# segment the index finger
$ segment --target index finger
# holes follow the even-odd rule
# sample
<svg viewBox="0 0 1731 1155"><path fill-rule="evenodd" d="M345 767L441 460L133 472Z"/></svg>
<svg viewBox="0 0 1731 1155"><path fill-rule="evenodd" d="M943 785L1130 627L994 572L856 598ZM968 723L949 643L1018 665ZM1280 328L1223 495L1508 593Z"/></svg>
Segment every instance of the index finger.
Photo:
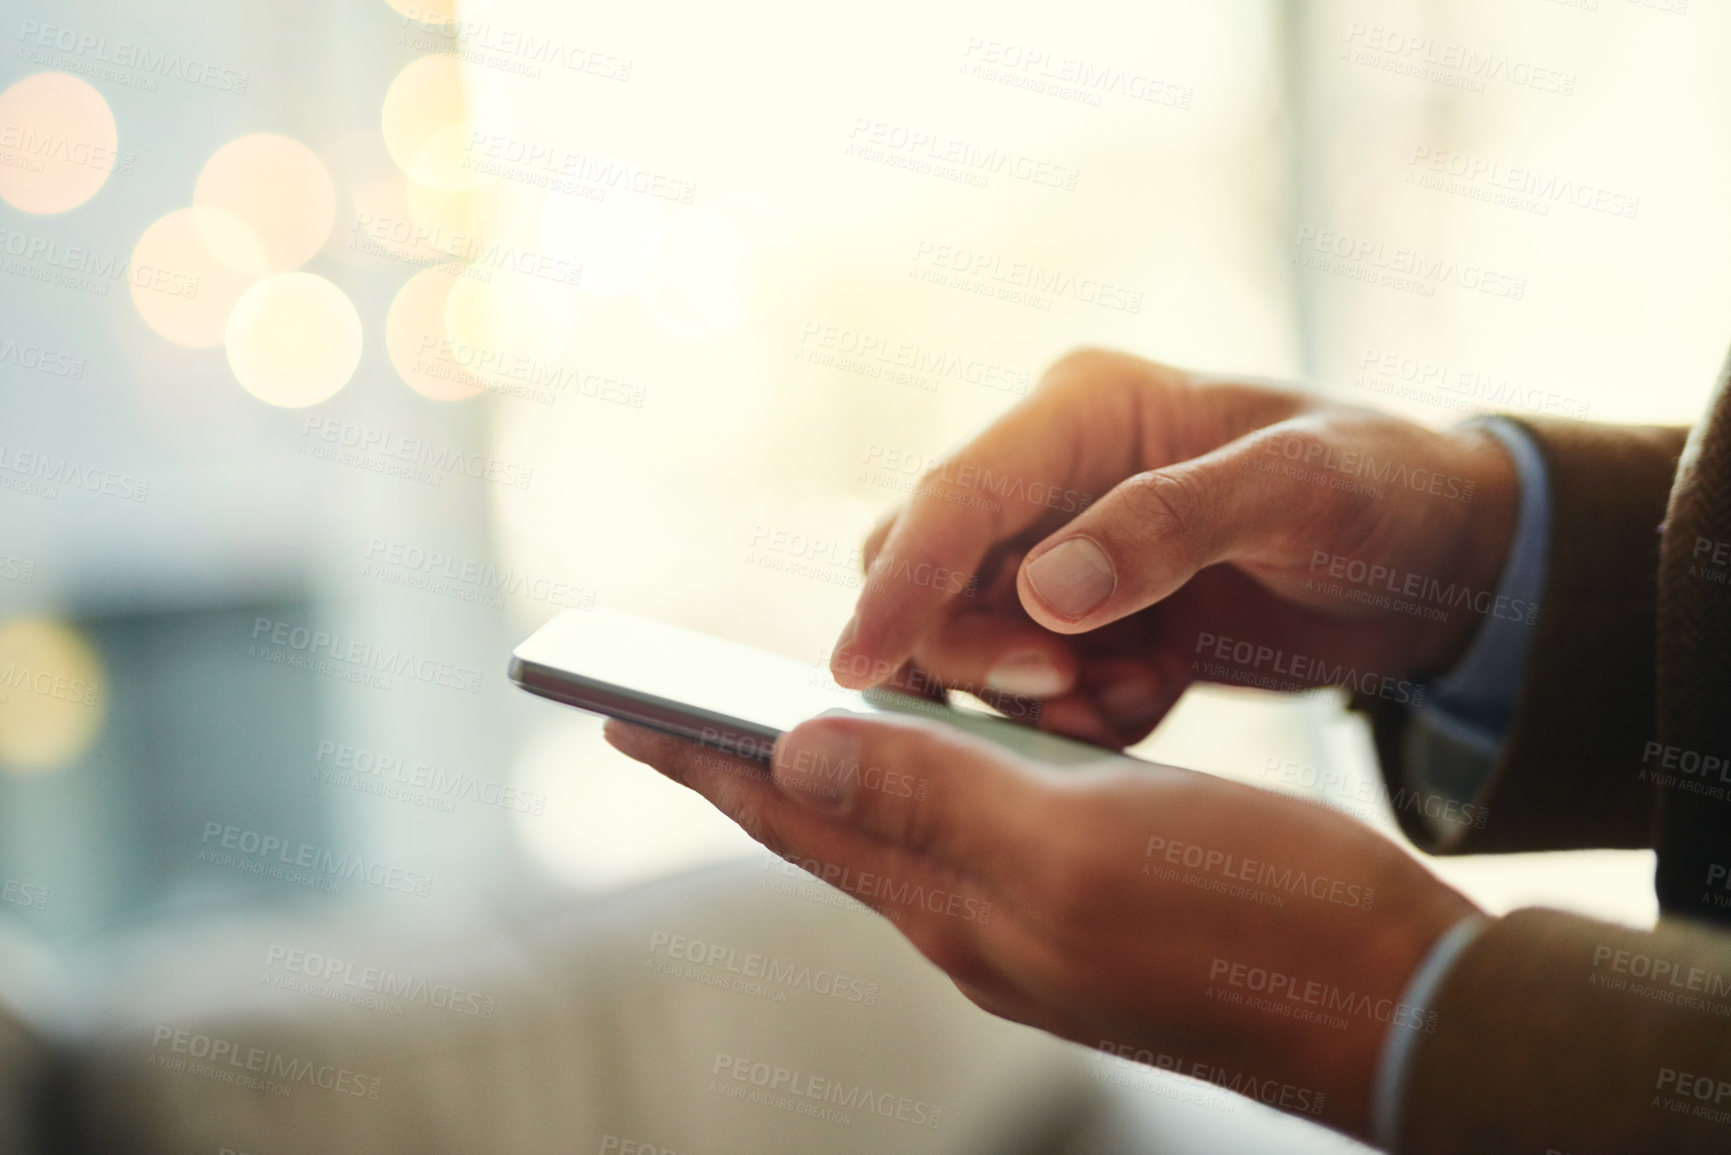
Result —
<svg viewBox="0 0 1731 1155"><path fill-rule="evenodd" d="M886 528L866 575L854 615L834 649L831 674L844 686L864 688L883 680L858 671L898 669L956 600L972 592L971 581L992 548L1046 521L1078 513L1088 501L1134 470L1136 403L1133 391L1145 385L1149 365L1122 357L1123 369L1108 380L1092 379L1085 397L1079 395L1077 375L1054 370L1042 387L923 478L903 511Z"/></svg>

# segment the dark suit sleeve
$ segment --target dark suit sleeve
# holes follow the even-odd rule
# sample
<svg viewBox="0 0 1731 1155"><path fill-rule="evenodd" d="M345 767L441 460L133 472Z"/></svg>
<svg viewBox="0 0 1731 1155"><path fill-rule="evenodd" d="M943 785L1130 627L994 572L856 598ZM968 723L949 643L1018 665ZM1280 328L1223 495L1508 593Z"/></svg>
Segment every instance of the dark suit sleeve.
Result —
<svg viewBox="0 0 1731 1155"><path fill-rule="evenodd" d="M1653 787L1640 776L1643 746L1654 738L1657 577L1661 521L1686 430L1527 419L1518 421L1540 448L1551 487L1551 521L1546 583L1523 685L1500 756L1487 774L1470 766L1480 756L1404 708L1366 698L1354 704L1370 716L1382 769L1392 798L1414 800L1429 783L1481 779L1473 824L1459 824L1440 836L1418 805L1395 807L1402 828L1416 844L1434 853L1513 852L1591 847L1644 848L1652 844Z"/></svg>
<svg viewBox="0 0 1731 1155"><path fill-rule="evenodd" d="M1488 927L1452 966L1432 1003L1435 1029L1417 1041L1392 1149L1400 1155L1454 1155L1461 1152L1604 1155L1646 1152L1686 1155L1731 1152L1731 936L1693 925L1664 925L1645 933L1551 910L1516 910Z"/></svg>

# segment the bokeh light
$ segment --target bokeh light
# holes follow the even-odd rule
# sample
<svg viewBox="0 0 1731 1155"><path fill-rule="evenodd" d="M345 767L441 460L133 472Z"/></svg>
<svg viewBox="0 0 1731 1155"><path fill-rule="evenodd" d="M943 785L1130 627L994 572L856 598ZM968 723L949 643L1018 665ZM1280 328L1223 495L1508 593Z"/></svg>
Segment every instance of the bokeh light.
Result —
<svg viewBox="0 0 1731 1155"><path fill-rule="evenodd" d="M15 618L0 621L0 767L14 771L40 771L58 768L84 753L99 731L107 706L105 681L100 660L79 633L64 623L44 618Z"/></svg>
<svg viewBox="0 0 1731 1155"><path fill-rule="evenodd" d="M420 394L436 401L457 401L480 394L484 386L463 369L463 350L454 348L445 335L446 310L452 290L469 267L460 262L451 262L419 272L404 284L394 298L386 319L386 348L392 364L403 381Z"/></svg>
<svg viewBox="0 0 1731 1155"><path fill-rule="evenodd" d="M39 214L56 214L81 206L100 190L113 170L129 163L117 154L118 134L114 117L104 97L86 81L64 73L48 72L26 77L0 93L0 198L21 211Z"/></svg>
<svg viewBox="0 0 1731 1155"><path fill-rule="evenodd" d="M305 407L327 399L343 387L354 374L362 350L362 331L358 312L343 291L324 278L308 273L285 273L259 281L240 298L229 317L226 334L227 359L236 378L250 394L269 404L287 408Z"/></svg>
<svg viewBox="0 0 1731 1155"><path fill-rule="evenodd" d="M405 195L409 217L428 245L438 248L445 255L469 258L493 240L510 230L523 211L517 189L492 179L459 188L437 187L405 178Z"/></svg>
<svg viewBox="0 0 1731 1155"><path fill-rule="evenodd" d="M555 281L495 268L487 270L487 278L467 277L453 283L446 306L445 333L464 357L470 372L482 381L505 385L521 378L531 364L541 369L557 361L570 344L575 327L575 300L572 289Z"/></svg>
<svg viewBox="0 0 1731 1155"><path fill-rule="evenodd" d="M437 238L422 234L415 223L408 196L409 182L399 170L391 166L388 170L370 172L357 178L351 186L354 218L349 224L350 236L344 245L366 250L377 249L388 255L414 260L438 259L445 254L437 246Z"/></svg>
<svg viewBox="0 0 1731 1155"><path fill-rule="evenodd" d="M325 243L334 222L336 197L333 181L323 162L309 147L289 137L272 133L257 133L234 139L213 154L200 173L194 191L194 205L223 209L244 220L265 247L270 272L284 272L303 264Z"/></svg>
<svg viewBox="0 0 1731 1155"><path fill-rule="evenodd" d="M134 247L129 273L132 302L147 325L171 343L194 348L212 347L223 342L230 310L243 293L269 271L267 249L244 221L225 209L196 206L172 211L150 225Z"/></svg>
<svg viewBox="0 0 1731 1155"><path fill-rule="evenodd" d="M409 64L392 80L383 102L381 126L386 146L395 164L414 181L450 191L490 180L469 166L471 133L484 127L485 131L503 131L509 124L509 100L496 85L470 71L452 54L433 54Z"/></svg>
<svg viewBox="0 0 1731 1155"><path fill-rule="evenodd" d="M392 160L379 133L375 129L344 134L321 154L339 189L340 217L325 250L346 263L372 264L380 257L430 262L449 258L438 246L443 239L420 234L408 200L408 179Z"/></svg>

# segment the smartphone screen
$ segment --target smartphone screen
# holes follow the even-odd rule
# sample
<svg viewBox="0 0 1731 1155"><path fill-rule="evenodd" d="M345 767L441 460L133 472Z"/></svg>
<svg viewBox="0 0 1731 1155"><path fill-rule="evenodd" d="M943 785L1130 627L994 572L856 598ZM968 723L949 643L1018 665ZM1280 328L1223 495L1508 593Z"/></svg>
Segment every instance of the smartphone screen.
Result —
<svg viewBox="0 0 1731 1155"><path fill-rule="evenodd" d="M655 620L608 610L564 610L514 650L509 672L512 681L530 692L586 710L661 730L728 753L769 763L776 738L802 721L830 711L916 715L952 725L1039 760L1067 764L1099 761L1116 753L1023 726L985 712L887 690L853 691L840 687L831 677L825 660L806 662Z"/></svg>

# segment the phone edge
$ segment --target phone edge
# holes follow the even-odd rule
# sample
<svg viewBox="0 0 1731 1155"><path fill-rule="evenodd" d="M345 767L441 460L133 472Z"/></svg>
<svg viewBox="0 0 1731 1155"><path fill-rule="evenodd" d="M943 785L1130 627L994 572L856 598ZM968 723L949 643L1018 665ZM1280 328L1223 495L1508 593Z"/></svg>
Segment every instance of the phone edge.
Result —
<svg viewBox="0 0 1731 1155"><path fill-rule="evenodd" d="M513 652L506 672L510 682L529 693L592 713L644 726L719 752L768 765L773 761L773 747L783 730L586 677L526 659Z"/></svg>

